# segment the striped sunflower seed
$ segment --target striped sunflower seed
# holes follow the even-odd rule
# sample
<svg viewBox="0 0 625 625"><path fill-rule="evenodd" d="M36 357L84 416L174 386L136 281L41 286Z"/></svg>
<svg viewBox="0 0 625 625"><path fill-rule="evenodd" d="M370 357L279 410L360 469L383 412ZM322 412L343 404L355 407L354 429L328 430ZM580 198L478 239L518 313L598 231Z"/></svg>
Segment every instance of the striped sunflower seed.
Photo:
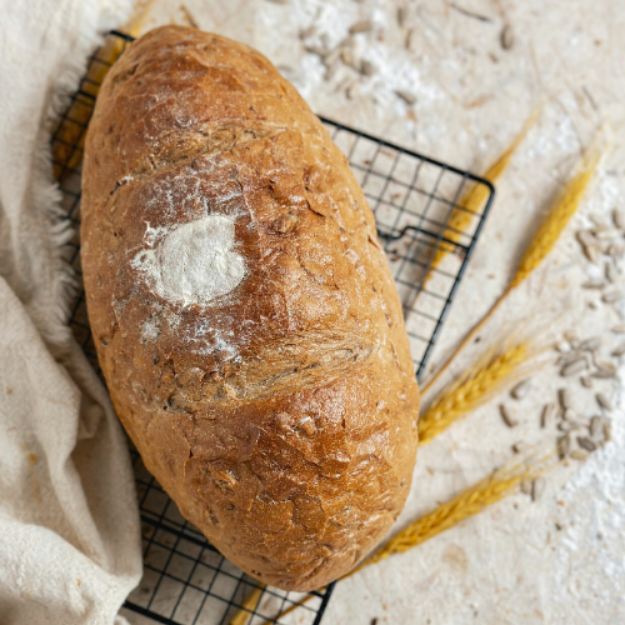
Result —
<svg viewBox="0 0 625 625"><path fill-rule="evenodd" d="M568 364L563 367L560 371L560 375L563 377L569 377L580 373L588 368L588 365L585 359L579 359Z"/></svg>
<svg viewBox="0 0 625 625"><path fill-rule="evenodd" d="M548 427L554 419L558 409L557 405L554 403L549 403L544 405L541 416L541 427L544 428Z"/></svg>
<svg viewBox="0 0 625 625"><path fill-rule="evenodd" d="M530 389L531 385L531 379L526 379L514 386L510 393L513 398L519 400L524 398L528 393Z"/></svg>
<svg viewBox="0 0 625 625"><path fill-rule="evenodd" d="M589 454L586 450L580 449L574 449L571 453L570 451L569 457L575 460L579 461L583 461L587 460Z"/></svg>
<svg viewBox="0 0 625 625"><path fill-rule="evenodd" d="M587 437L578 437L577 440L578 443L581 448L589 452L594 452L597 448L596 443L591 439Z"/></svg>
<svg viewBox="0 0 625 625"><path fill-rule="evenodd" d="M499 407L499 409L502 419L507 427L512 428L518 426L518 421L511 412L505 405L501 404Z"/></svg>
<svg viewBox="0 0 625 625"><path fill-rule="evenodd" d="M604 409L608 411L612 411L613 409L612 404L608 397L603 393L600 392L596 394L596 400L599 406Z"/></svg>

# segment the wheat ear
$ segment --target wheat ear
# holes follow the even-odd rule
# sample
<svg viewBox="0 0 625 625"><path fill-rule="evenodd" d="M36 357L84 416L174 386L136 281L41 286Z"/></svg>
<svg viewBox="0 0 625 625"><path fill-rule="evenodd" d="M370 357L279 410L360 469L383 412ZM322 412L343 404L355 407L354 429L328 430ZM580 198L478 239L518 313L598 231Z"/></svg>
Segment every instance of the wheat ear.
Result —
<svg viewBox="0 0 625 625"><path fill-rule="evenodd" d="M451 240L455 243L461 240L462 235L473 222L476 215L479 215L482 208L489 195L490 191L488 187L481 183L474 183L458 202L454 208L443 235L445 241L441 241L429 265L427 273L422 282L422 289L426 284L432 274L440 265L449 252L453 251L454 246L447 242ZM488 169L482 176L492 184L501 176L508 166L516 150L540 115L542 106L537 106L534 110L513 142L501 156Z"/></svg>
<svg viewBox="0 0 625 625"><path fill-rule="evenodd" d="M530 455L523 460L509 463L484 478L422 517L411 523L367 558L358 566L337 581L348 578L364 568L397 553L403 553L452 528L470 517L474 516L513 493L523 481L536 479L556 467L559 463L553 462L556 456L555 452L548 452L541 455ZM262 625L271 625L309 601L314 595L308 595L273 619L265 621Z"/></svg>
<svg viewBox="0 0 625 625"><path fill-rule="evenodd" d="M70 107L57 133L57 140L53 141L52 151L54 166L54 175L56 180L60 181L64 174L78 167L82 158L86 133L84 129L89 122L93 109L92 104L86 105L79 100L75 100ZM100 85L113 64L119 57L123 50L123 43L118 37L108 36L99 51L97 60L93 60L88 67L86 76L81 83L81 91L95 98L98 94ZM134 37L138 35L143 25L154 0L149 0L144 5L136 10L122 30Z"/></svg>
<svg viewBox="0 0 625 625"><path fill-rule="evenodd" d="M453 352L446 362L422 388L422 393L426 392L436 381L448 367L455 357L475 336L492 316L509 293L523 282L543 261L553 248L568 223L577 210L602 157L605 151L600 152L595 149L591 149L580 165L577 173L570 178L549 209L546 217L532 239L523 256L516 274L509 285L488 312L472 329Z"/></svg>

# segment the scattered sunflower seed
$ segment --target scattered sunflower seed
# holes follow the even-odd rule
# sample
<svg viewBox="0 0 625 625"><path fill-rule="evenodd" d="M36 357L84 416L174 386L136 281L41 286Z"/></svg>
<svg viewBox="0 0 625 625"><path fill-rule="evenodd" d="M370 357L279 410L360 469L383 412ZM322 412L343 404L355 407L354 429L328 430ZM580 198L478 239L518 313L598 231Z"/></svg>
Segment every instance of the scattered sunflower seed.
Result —
<svg viewBox="0 0 625 625"><path fill-rule="evenodd" d="M593 337L582 341L579 347L580 350L587 351L595 351L601 347L602 341L600 337Z"/></svg>
<svg viewBox="0 0 625 625"><path fill-rule="evenodd" d="M568 329L563 335L566 340L571 344L577 340L578 336L576 330L572 329Z"/></svg>
<svg viewBox="0 0 625 625"><path fill-rule="evenodd" d="M621 277L621 273L615 264L611 262L607 262L605 268L605 275L609 282L614 283L618 281Z"/></svg>
<svg viewBox="0 0 625 625"><path fill-rule="evenodd" d="M514 45L514 35L511 26L507 23L502 30L500 38L501 40L501 45L504 50L510 50Z"/></svg>
<svg viewBox="0 0 625 625"><path fill-rule="evenodd" d="M341 59L344 64L348 66L352 66L353 68L354 62L354 57L352 51L347 48L342 48L340 54Z"/></svg>
<svg viewBox="0 0 625 625"><path fill-rule="evenodd" d="M608 411L612 411L613 409L612 404L608 397L603 393L596 393L596 400L599 406L604 409Z"/></svg>
<svg viewBox="0 0 625 625"><path fill-rule="evenodd" d="M348 31L350 35L361 33L368 32L374 29L374 22L371 20L363 20L356 23L351 26Z"/></svg>
<svg viewBox="0 0 625 625"><path fill-rule="evenodd" d="M618 231L614 230L607 226L603 227L597 228L592 232L596 238L600 240L609 240L617 238L621 235Z"/></svg>
<svg viewBox="0 0 625 625"><path fill-rule="evenodd" d="M520 487L521 492L524 494L529 495L531 496L533 489L533 480L531 480L525 479L527 480L522 480Z"/></svg>
<svg viewBox="0 0 625 625"><path fill-rule="evenodd" d="M580 447L588 452L592 452L596 450L597 446L595 442L591 439L587 437L578 437L577 440Z"/></svg>
<svg viewBox="0 0 625 625"><path fill-rule="evenodd" d="M615 226L621 230L625 230L625 211L623 208L619 208L615 207L612 212L612 219Z"/></svg>
<svg viewBox="0 0 625 625"><path fill-rule="evenodd" d="M592 378L588 376L582 376L580 379L581 384L586 388L592 388L593 384Z"/></svg>
<svg viewBox="0 0 625 625"><path fill-rule="evenodd" d="M571 438L569 434L567 434L559 438L557 444L557 450L560 458L562 459L568 455L571 447Z"/></svg>
<svg viewBox="0 0 625 625"><path fill-rule="evenodd" d="M603 427L604 442L608 443L611 439L611 424L608 422L604 422Z"/></svg>
<svg viewBox="0 0 625 625"><path fill-rule="evenodd" d="M599 256L599 250L597 246L593 245L584 245L583 250L584 254L588 260L594 263L598 262Z"/></svg>
<svg viewBox="0 0 625 625"><path fill-rule="evenodd" d="M589 433L593 439L598 439L603 433L603 427L605 420L600 416L596 415L591 418L589 429Z"/></svg>
<svg viewBox="0 0 625 625"><path fill-rule="evenodd" d="M582 246L582 247L591 246L596 244L596 240L590 231L585 230L581 230L576 233L576 237Z"/></svg>
<svg viewBox="0 0 625 625"><path fill-rule="evenodd" d="M413 105L417 102L417 97L413 93L403 90L395 90L395 94L403 100L409 105Z"/></svg>
<svg viewBox="0 0 625 625"><path fill-rule="evenodd" d="M611 329L612 332L618 334L625 334L625 323L619 323Z"/></svg>
<svg viewBox="0 0 625 625"><path fill-rule="evenodd" d="M621 345L614 349L611 353L611 355L615 357L619 357L625 355L625 343L622 343Z"/></svg>
<svg viewBox="0 0 625 625"><path fill-rule="evenodd" d="M512 428L518 426L518 420L514 416L507 408L505 405L502 404L498 407L502 418L507 427Z"/></svg>
<svg viewBox="0 0 625 625"><path fill-rule="evenodd" d="M585 461L588 457L589 453L585 450L581 449L574 449L569 455L569 457L575 460L580 461Z"/></svg>
<svg viewBox="0 0 625 625"><path fill-rule="evenodd" d="M602 299L604 303L614 303L625 297L625 293L619 290L603 294Z"/></svg>
<svg viewBox="0 0 625 625"><path fill-rule="evenodd" d="M537 478L532 481L532 491L531 493L532 501L536 501L541 498L545 490L546 486L546 481L542 478Z"/></svg>
<svg viewBox="0 0 625 625"><path fill-rule="evenodd" d="M607 248L605 253L614 258L618 258L622 257L625 253L625 244L621 241L612 242Z"/></svg>
<svg viewBox="0 0 625 625"><path fill-rule="evenodd" d="M406 21L407 11L405 7L398 7L397 12L397 20L399 27L403 27Z"/></svg>
<svg viewBox="0 0 625 625"><path fill-rule="evenodd" d="M372 76L376 71L375 65L366 59L362 59L360 66L360 73L366 76Z"/></svg>
<svg viewBox="0 0 625 625"><path fill-rule="evenodd" d="M573 351L563 355L559 358L558 363L563 366L570 365L582 361L588 363L587 356L576 351Z"/></svg>
<svg viewBox="0 0 625 625"><path fill-rule="evenodd" d="M529 447L528 443L524 441L518 441L512 445L512 448L513 452L519 454L525 452Z"/></svg>
<svg viewBox="0 0 625 625"><path fill-rule="evenodd" d="M578 422L579 418L579 416L575 411L570 408L566 408L563 412L562 414L562 418L567 421L574 422Z"/></svg>
<svg viewBox="0 0 625 625"><path fill-rule="evenodd" d="M588 365L585 359L580 359L572 362L564 366L560 371L560 375L563 377L568 377L580 373L588 368Z"/></svg>
<svg viewBox="0 0 625 625"><path fill-rule="evenodd" d="M304 29L300 30L299 34L299 38L303 40L308 38L313 35L316 31L317 27L314 24Z"/></svg>
<svg viewBox="0 0 625 625"><path fill-rule="evenodd" d="M582 288L587 289L601 289L605 287L606 283L599 279L594 278L596 279L591 279L582 284Z"/></svg>
<svg viewBox="0 0 625 625"><path fill-rule="evenodd" d="M617 370L617 365L610 361L594 359L595 364L597 369L614 374L616 374Z"/></svg>
<svg viewBox="0 0 625 625"><path fill-rule="evenodd" d="M571 409L573 405L573 399L571 391L567 388L559 388L558 393L559 403L564 410Z"/></svg>
<svg viewBox="0 0 625 625"><path fill-rule="evenodd" d="M611 379L616 377L616 373L615 372L603 369L598 369L591 374L593 378L600 379Z"/></svg>
<svg viewBox="0 0 625 625"><path fill-rule="evenodd" d="M526 396L529 391L531 387L531 379L526 379L514 386L510 393L513 398L518 400L522 399Z"/></svg>
<svg viewBox="0 0 625 625"><path fill-rule="evenodd" d="M554 418L556 414L558 409L555 403L549 403L544 406L541 416L541 427L544 428L551 424L551 422Z"/></svg>
<svg viewBox="0 0 625 625"><path fill-rule="evenodd" d="M569 420L563 420L558 424L557 429L560 431L567 433L580 428L581 426L580 422Z"/></svg>

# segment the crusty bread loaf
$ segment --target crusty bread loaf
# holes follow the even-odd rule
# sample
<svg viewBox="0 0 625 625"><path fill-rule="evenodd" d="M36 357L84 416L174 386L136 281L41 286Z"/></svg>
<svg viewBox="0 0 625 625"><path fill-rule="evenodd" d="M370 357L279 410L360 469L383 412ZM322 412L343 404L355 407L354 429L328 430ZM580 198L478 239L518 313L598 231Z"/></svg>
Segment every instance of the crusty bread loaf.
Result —
<svg viewBox="0 0 625 625"><path fill-rule="evenodd" d="M380 541L400 512L409 490L416 452L419 396L399 299L383 252L377 240L373 215L343 155L293 87L258 52L227 39L188 28L171 26L154 30L134 43L112 69L102 87L88 133L84 164L82 216L82 262L89 315L99 358L116 410L150 470L193 524L231 561L264 582L287 589L316 589L348 571Z"/></svg>

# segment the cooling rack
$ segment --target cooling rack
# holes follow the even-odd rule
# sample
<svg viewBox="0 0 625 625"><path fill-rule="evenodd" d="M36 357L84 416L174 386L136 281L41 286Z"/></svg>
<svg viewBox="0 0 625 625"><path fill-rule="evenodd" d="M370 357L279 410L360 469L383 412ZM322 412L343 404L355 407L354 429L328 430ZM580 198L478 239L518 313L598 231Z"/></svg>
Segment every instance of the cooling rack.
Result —
<svg viewBox="0 0 625 625"><path fill-rule="evenodd" d="M494 195L492 184L482 178L330 120L321 118L336 143L344 152L374 212L378 229L401 299L417 377L420 378L485 221ZM134 625L161 623L176 625L319 625L334 585L311 593L294 593L263 586L226 560L195 527L184 520L173 502L146 469L131 444L142 525L144 569L143 580L127 600L122 611ZM65 246L64 255L80 284L70 317L74 335L99 373L97 358L86 311L79 252L80 196L81 165L85 134L101 81L114 62L134 39L114 30L90 59L88 71L55 128L52 139L53 166L67 218L75 227L74 238ZM478 213L463 206L462 197L474 185L485 185L488 197ZM444 258L433 261L439 251L444 250ZM461 220L462 230L453 227ZM464 213L462 220L452 218Z"/></svg>

